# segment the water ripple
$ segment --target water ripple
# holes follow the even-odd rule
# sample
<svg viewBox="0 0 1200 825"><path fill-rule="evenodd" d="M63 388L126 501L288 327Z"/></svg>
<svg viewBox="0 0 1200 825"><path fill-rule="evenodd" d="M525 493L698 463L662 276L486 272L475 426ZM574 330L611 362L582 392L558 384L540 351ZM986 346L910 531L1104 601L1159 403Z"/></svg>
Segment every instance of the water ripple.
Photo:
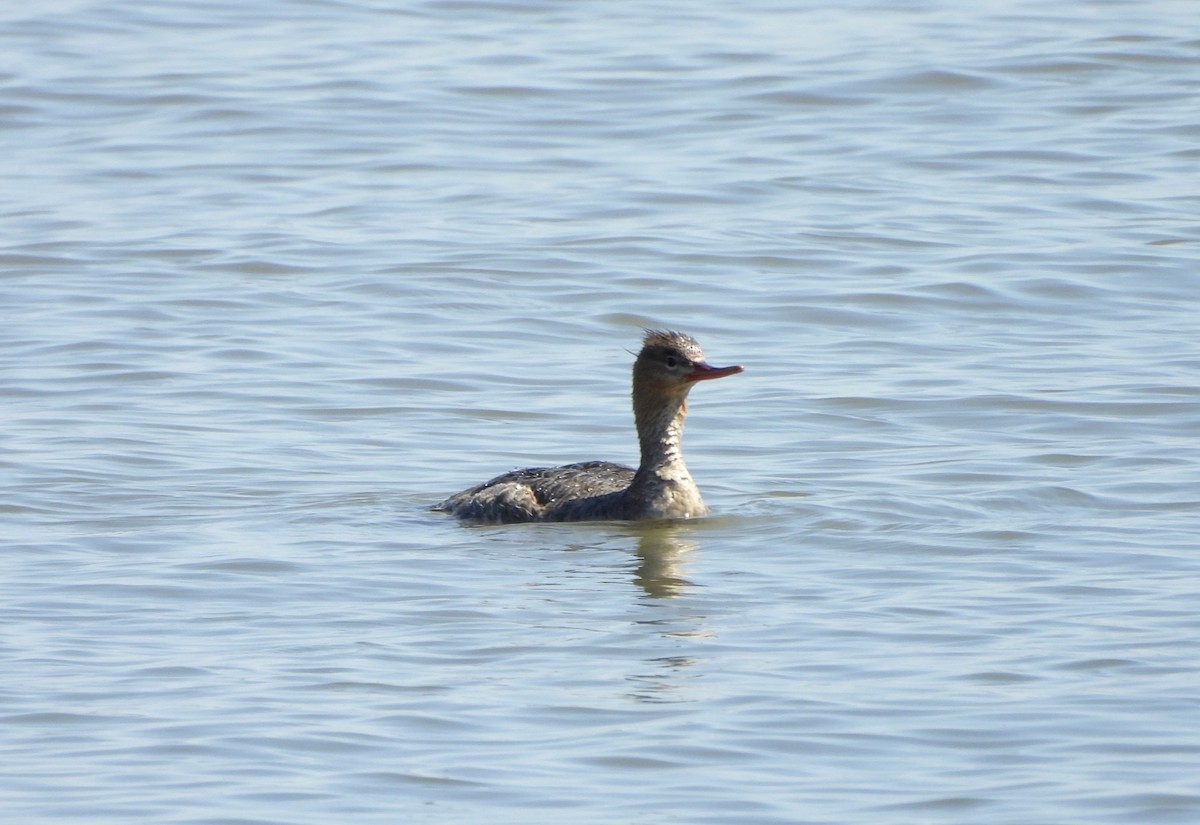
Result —
<svg viewBox="0 0 1200 825"><path fill-rule="evenodd" d="M548 809L593 822L1194 821L1200 805L1194 786L1196 421L1195 41L1181 3L1047 8L1026 3L825 9L637 3L608 11L546 2L284 3L278 10L223 2L103 5L58 0L3 15L7 185L0 191L3 418L6 655L4 812L20 821L519 822ZM687 458L714 516L690 524L463 527L425 509L447 492L510 467L598 458L637 461L628 397L629 361L643 327L680 327L700 337L713 361L746 363L747 373L692 395Z"/></svg>

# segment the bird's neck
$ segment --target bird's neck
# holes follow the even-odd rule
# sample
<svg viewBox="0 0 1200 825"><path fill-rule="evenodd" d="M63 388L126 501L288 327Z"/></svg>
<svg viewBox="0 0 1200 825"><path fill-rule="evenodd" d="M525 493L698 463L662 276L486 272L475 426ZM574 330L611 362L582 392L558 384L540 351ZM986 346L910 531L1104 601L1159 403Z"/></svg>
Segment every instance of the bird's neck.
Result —
<svg viewBox="0 0 1200 825"><path fill-rule="evenodd" d="M685 393L677 396L644 398L635 396L634 410L641 451L640 465L629 487L623 495L627 518L689 518L702 516L706 511L700 492L685 466L681 449L682 432L687 408Z"/></svg>
<svg viewBox="0 0 1200 825"><path fill-rule="evenodd" d="M635 384L634 399L634 419L637 423L637 439L642 448L642 459L632 482L623 495L626 518L694 518L708 512L700 493L683 462L683 423L688 414L688 393L683 392L678 395L660 395L656 393L637 392Z"/></svg>
<svg viewBox="0 0 1200 825"><path fill-rule="evenodd" d="M639 469L639 475L651 475L663 480L691 480L683 459L681 445L682 433L687 411L686 395L647 399L635 398L634 412L641 453Z"/></svg>

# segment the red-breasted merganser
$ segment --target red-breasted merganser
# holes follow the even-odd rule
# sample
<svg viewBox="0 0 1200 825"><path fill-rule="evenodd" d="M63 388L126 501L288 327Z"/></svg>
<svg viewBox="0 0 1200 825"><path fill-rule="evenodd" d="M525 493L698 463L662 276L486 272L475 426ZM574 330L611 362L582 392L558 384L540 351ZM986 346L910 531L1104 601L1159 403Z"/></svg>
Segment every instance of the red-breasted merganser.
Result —
<svg viewBox="0 0 1200 825"><path fill-rule="evenodd" d="M687 411L687 395L696 382L742 373L743 366L713 367L706 363L700 345L691 337L677 332L653 330L647 332L633 367L632 400L641 456L638 469L599 460L548 468L528 468L509 472L452 496L432 508L469 520L494 523L692 518L707 513L699 491L684 463L681 451L682 430Z"/></svg>

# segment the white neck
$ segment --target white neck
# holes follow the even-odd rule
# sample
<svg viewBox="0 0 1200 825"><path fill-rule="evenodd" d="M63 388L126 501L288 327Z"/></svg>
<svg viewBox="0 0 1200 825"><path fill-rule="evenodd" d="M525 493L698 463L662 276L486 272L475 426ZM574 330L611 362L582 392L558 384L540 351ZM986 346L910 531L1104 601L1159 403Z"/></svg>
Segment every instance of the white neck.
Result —
<svg viewBox="0 0 1200 825"><path fill-rule="evenodd" d="M656 404L635 403L635 415L641 451L641 461L637 472L626 495L630 506L636 509L639 517L684 518L702 515L706 511L699 492L685 465L681 448L682 431L687 412L686 393L677 397L655 398Z"/></svg>

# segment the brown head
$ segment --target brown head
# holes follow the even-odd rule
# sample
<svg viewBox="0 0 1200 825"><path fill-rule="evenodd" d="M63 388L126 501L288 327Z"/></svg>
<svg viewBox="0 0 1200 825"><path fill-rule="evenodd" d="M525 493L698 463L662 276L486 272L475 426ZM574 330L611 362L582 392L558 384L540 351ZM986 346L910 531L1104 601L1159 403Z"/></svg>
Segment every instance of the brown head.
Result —
<svg viewBox="0 0 1200 825"><path fill-rule="evenodd" d="M714 367L706 362L702 349L692 337L678 332L661 330L647 330L641 350L638 355L633 368L634 395L646 394L677 398L685 397L696 382L724 377L742 372L742 366Z"/></svg>

